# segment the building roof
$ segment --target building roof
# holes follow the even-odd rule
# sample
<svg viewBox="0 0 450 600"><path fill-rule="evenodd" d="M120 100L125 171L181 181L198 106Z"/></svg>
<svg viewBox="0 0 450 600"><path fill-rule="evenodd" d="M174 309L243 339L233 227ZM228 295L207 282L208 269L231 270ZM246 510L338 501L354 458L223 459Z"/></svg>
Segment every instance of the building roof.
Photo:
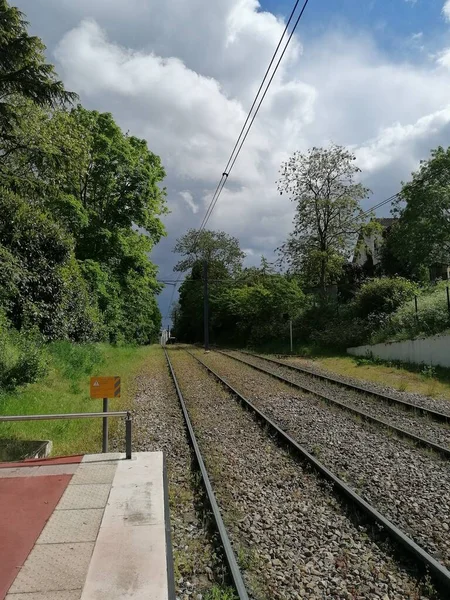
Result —
<svg viewBox="0 0 450 600"><path fill-rule="evenodd" d="M397 218L376 218L375 220L380 223L383 228L385 228L390 227L393 223L397 221Z"/></svg>

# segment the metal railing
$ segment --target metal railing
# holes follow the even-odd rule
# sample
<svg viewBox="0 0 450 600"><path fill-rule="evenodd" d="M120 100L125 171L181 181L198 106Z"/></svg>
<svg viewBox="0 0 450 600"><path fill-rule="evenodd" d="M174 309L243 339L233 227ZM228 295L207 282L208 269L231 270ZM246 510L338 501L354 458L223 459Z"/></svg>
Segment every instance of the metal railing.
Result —
<svg viewBox="0 0 450 600"><path fill-rule="evenodd" d="M66 413L56 414L34 415L12 415L0 416L0 422L28 421L41 420L69 419L90 418L102 418L106 419L110 417L125 417L125 437L126 459L131 459L132 453L132 424L131 413L128 411L110 411L112 412L80 413Z"/></svg>

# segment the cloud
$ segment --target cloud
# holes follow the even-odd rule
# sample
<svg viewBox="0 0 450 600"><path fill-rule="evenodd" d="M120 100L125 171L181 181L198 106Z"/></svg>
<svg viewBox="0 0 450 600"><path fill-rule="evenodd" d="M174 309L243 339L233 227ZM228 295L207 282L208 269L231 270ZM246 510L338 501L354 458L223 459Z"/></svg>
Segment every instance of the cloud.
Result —
<svg viewBox="0 0 450 600"><path fill-rule="evenodd" d="M171 253L175 240L188 228L199 226L285 23L280 18L261 8L256 0L180 0L173 2L143 0L16 0L55 57L58 71L68 88L78 91L85 106L112 113L122 128L147 139L151 150L160 154L168 175L166 183L170 213L164 220L170 236L156 247L152 255L166 277L176 259ZM379 48L371 35L354 27L350 31L334 26L302 40L296 35L284 59L208 225L239 237L243 248L248 249L248 262L258 261L261 254L269 255L284 240L291 227L294 207L287 197L279 195L276 184L280 164L294 151L332 142L350 146L355 151L365 184L375 191L367 206L391 195L436 145L449 143L450 51L442 48L436 62L414 62L417 51L410 43L411 60L396 60ZM450 21L450 0L443 7L443 13ZM419 42L421 31L409 39Z"/></svg>
<svg viewBox="0 0 450 600"><path fill-rule="evenodd" d="M198 205L194 202L192 194L188 191L180 191L179 194L191 209L194 215L198 213L199 209Z"/></svg>
<svg viewBox="0 0 450 600"><path fill-rule="evenodd" d="M444 17L445 20L450 22L450 0L446 0L446 1L442 9L442 13Z"/></svg>

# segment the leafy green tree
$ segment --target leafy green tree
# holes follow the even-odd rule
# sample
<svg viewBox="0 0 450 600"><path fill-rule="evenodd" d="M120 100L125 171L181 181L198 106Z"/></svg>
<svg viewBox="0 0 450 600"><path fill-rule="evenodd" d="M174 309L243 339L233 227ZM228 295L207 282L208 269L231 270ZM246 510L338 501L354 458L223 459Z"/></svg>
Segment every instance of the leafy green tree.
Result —
<svg viewBox="0 0 450 600"><path fill-rule="evenodd" d="M28 34L26 22L22 13L15 7L10 6L6 0L0 0L0 132L2 136L8 135L17 118L21 100L28 99L40 106L54 107L74 100L76 95L65 90L62 82L57 79L53 66L45 62L44 52L46 48L39 38Z"/></svg>
<svg viewBox="0 0 450 600"><path fill-rule="evenodd" d="M86 287L73 254L73 243L71 238L51 217L36 206L27 202L18 196L3 188L0 192L0 211L2 215L0 222L0 258L1 268L0 283L3 287L2 298L2 305L14 326L19 330L37 326L47 339L65 338L76 339L85 339L96 336L95 313L90 310Z"/></svg>
<svg viewBox="0 0 450 600"><path fill-rule="evenodd" d="M305 154L296 151L291 158L281 165L281 177L278 183L279 194L287 194L296 205L294 220L294 230L280 250L282 257L292 272L303 273L310 286L319 286L323 289L330 283L335 283L341 272L344 262L354 248L357 233L365 221L364 215L359 203L368 196L369 190L355 181L360 169L354 164L355 156L343 147L334 145L327 148L313 148Z"/></svg>
<svg viewBox="0 0 450 600"><path fill-rule="evenodd" d="M255 280L254 273L250 273L250 280L241 277L233 286L223 286L212 300L213 327L216 337L221 340L245 345L250 344L259 344L275 339L280 336L280 332L286 329L288 319L295 319L303 306L305 297L296 280L280 274L265 274Z"/></svg>
<svg viewBox="0 0 450 600"><path fill-rule="evenodd" d="M410 271L419 271L422 265L429 267L434 263L450 263L450 148L439 147L431 152L431 158L426 161L422 161L419 170L413 173L411 181L403 184L402 191L394 207L394 214L399 217L398 223L392 233L392 250L400 264Z"/></svg>
<svg viewBox="0 0 450 600"><path fill-rule="evenodd" d="M185 235L178 239L173 251L184 256L174 267L174 271L183 272L193 269L196 264L206 262L207 260L210 270L214 264L220 265L229 275L237 274L242 268L243 259L245 255L240 248L238 239L229 235L222 231L201 230L190 229Z"/></svg>

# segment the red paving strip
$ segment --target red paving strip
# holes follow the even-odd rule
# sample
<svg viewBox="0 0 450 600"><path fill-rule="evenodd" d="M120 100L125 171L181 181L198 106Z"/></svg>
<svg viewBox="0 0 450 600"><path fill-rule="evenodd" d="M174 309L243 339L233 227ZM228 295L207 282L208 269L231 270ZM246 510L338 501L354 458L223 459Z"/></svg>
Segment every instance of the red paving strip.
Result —
<svg viewBox="0 0 450 600"><path fill-rule="evenodd" d="M80 463L82 460L84 455L74 455L70 456L65 456L52 458L40 459L28 459L18 462L0 462L0 468L9 468L13 467L15 468L35 466L45 466L65 464L73 464Z"/></svg>
<svg viewBox="0 0 450 600"><path fill-rule="evenodd" d="M0 600L4 600L7 592L32 549L41 532L54 510L71 479L72 475L52 475L52 476L5 478L0 478ZM50 459L50 461L27 462L26 466L58 464L67 464L67 460L60 462L53 462L61 459ZM18 467L18 462L12 464ZM71 462L81 462L73 460L73 456Z"/></svg>

